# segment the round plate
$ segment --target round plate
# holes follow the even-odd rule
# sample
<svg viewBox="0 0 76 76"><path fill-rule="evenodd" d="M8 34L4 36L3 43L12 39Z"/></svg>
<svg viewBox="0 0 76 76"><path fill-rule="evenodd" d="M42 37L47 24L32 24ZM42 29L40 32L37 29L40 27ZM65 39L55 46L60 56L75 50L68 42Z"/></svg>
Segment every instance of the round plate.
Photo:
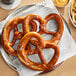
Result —
<svg viewBox="0 0 76 76"><path fill-rule="evenodd" d="M54 9L51 9L51 8L45 7L43 5L27 5L27 6L23 6L23 7L19 8L12 12L6 19L6 20L4 20L3 25L10 19L15 17L18 17L18 16L25 16L29 14L37 14L37 15L40 15L43 19L48 14L50 14L50 13L57 13L57 14L60 14L57 12L57 10ZM16 57L13 57L14 56L8 55L9 58L11 59L11 63L9 63L10 62L8 58L6 58L6 55L4 53L5 51L4 52L2 50L1 53L4 59L7 62L8 65L10 65L11 67L14 68L14 70L18 71L18 72L21 72L22 71L23 72L25 68L25 71L27 73L29 70L28 68L25 67L18 60ZM50 70L51 71L55 70L57 68L57 66L59 66L63 62L63 60L58 61L56 68L53 68L52 70ZM68 25L67 24L65 20L63 20L64 25L67 26L67 29L68 29L69 33L71 32ZM30 70L31 71L31 74L34 73L35 76L36 74L42 73L38 71L36 72L36 71ZM55 25L57 23L54 20L52 20L51 24ZM56 29L54 29L56 26L54 28L51 29L54 29L54 32ZM48 30L50 30L49 27ZM51 55L48 55L48 57ZM52 22L53 22L53 23ZM47 58L46 58L47 59ZM49 72L49 71L48 72Z"/></svg>

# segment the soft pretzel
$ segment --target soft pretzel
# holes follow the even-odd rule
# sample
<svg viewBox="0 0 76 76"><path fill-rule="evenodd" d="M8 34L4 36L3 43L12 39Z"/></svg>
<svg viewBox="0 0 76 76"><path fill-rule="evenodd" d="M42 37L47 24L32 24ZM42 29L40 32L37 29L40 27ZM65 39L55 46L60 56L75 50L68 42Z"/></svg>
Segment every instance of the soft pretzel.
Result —
<svg viewBox="0 0 76 76"><path fill-rule="evenodd" d="M23 22L24 18L22 17L16 17L12 19L7 22L4 27L2 33L2 42L3 46L7 53L8 53L14 56L17 56L17 50L14 50L12 47L16 41L17 39L21 39L23 37L23 33L18 31L18 27L17 29L18 24L22 23L23 25ZM30 23L30 24L32 27L31 31L36 31L37 27L36 23L33 21L31 22ZM14 27L14 36L12 41L10 43L9 40L9 35L11 31ZM29 45L28 44L27 49L31 49L29 47L31 46Z"/></svg>
<svg viewBox="0 0 76 76"><path fill-rule="evenodd" d="M25 65L27 67L34 70L41 71L46 71L52 69L55 64L57 61L59 57L59 49L57 45L59 42L61 38L63 33L63 29L64 29L62 20L59 15L58 15L54 13L52 14L47 15L44 19L38 15L36 15L30 14L24 17L16 17L12 19L9 20L5 25L2 32L2 36L1 38L2 44L6 52L14 56L17 56L21 63ZM47 62L44 57L42 53L42 50L45 48L53 48L55 52L54 51L54 55L51 60L47 63ZM56 20L57 24L57 29L56 33L52 32L53 31L48 31L46 27L49 20L50 20L52 19ZM32 55L34 54L38 54L39 57L42 63L38 63L34 62L29 59L28 60L28 55ZM41 34L45 34L43 33L53 35L53 38L49 40L43 40L42 36L41 35ZM10 43L9 40L9 36L12 29L14 29L14 34L13 39ZM17 39L20 39L20 41L17 47L17 50L14 50L12 47L15 43ZM22 32L19 32L18 28L18 24L22 24ZM35 20L39 22L39 30L36 34L37 29L37 25L35 21ZM34 45L35 45L35 49L31 49L31 47L29 43L29 42ZM29 28L30 24L31 26L31 31Z"/></svg>
<svg viewBox="0 0 76 76"><path fill-rule="evenodd" d="M29 27L30 22L35 20L39 22L39 29L38 33L41 34L43 33L44 29L47 29L43 27L46 26L46 23L44 19L38 15L30 14L26 16L25 17L23 23L23 33L25 34L29 32L30 32ZM32 38L30 41L34 46L36 41L37 43L37 39ZM35 40L35 41L34 42L34 40Z"/></svg>
<svg viewBox="0 0 76 76"><path fill-rule="evenodd" d="M44 18L44 21L40 16L36 15L33 15L31 14L27 16L24 22L25 27L24 25L24 27L26 31L24 31L24 33L28 33L29 32L28 28L29 30L29 24L31 20L38 20L40 24L38 33L40 34L44 34L44 33L48 34L53 35L53 38L49 40L44 41L47 43L51 43L58 44L62 36L64 28L62 19L61 18L58 14L53 13L48 15ZM57 29L56 33L52 32L53 31L48 31L46 28L48 21L52 19L54 19L57 23ZM37 40L38 39L32 38L31 42L34 46L35 44ZM47 45L46 48L48 47ZM34 44L34 42L35 42L35 43Z"/></svg>
<svg viewBox="0 0 76 76"><path fill-rule="evenodd" d="M23 64L27 67L34 70L43 71L49 70L54 66L57 61L59 57L59 47L58 49L57 45L53 44L48 44L45 45L44 41L40 34L39 34L35 32L30 32L24 35L24 36L19 43L17 48L17 52L18 58L22 64ZM50 48L53 48L55 52L53 58L48 62L50 63L47 63L43 55L42 54L42 49L46 47L46 45ZM36 48L32 50L25 50L26 46L30 40L31 38L35 38L39 41L36 43ZM37 53L42 63L41 64L39 63L34 62L27 58L29 57L26 57L32 53L33 54L36 52Z"/></svg>
<svg viewBox="0 0 76 76"><path fill-rule="evenodd" d="M44 18L47 24L49 22L47 21L54 19L56 21L57 25L57 31L54 33L53 31L53 36L51 40L46 41L48 44L49 42L54 44L58 44L62 36L64 28L62 19L61 18L58 14L54 13L51 14L49 14ZM51 34L51 31L47 31L49 30L45 31L45 33L50 34ZM45 28L47 27L45 26L44 26ZM47 45L46 47L48 47Z"/></svg>
<svg viewBox="0 0 76 76"><path fill-rule="evenodd" d="M26 16L25 17L23 23L23 33L25 34L29 32L30 32L29 27L30 22L35 20L39 22L40 23L39 28L39 32L42 32L45 28L41 26L45 26L46 24L44 19L38 15L30 14Z"/></svg>

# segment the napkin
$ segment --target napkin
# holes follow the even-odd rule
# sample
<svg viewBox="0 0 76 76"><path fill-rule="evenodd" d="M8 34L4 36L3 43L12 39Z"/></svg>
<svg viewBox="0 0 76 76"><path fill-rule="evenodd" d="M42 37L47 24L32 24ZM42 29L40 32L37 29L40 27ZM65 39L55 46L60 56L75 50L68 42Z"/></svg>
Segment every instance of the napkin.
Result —
<svg viewBox="0 0 76 76"><path fill-rule="evenodd" d="M15 0L14 3L13 3L9 5L2 3L2 1L0 0L0 7L1 7L8 10L16 8L20 3L21 0Z"/></svg>

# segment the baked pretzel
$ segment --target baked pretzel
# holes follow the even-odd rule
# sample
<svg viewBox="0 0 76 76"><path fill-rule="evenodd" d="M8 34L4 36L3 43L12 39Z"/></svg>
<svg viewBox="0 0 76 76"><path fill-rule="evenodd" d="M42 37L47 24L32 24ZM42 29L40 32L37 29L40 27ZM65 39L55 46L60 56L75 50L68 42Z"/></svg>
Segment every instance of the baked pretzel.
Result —
<svg viewBox="0 0 76 76"><path fill-rule="evenodd" d="M45 44L43 39L40 34L39 34L35 32L30 32L24 35L24 36L19 43L17 49L17 55L19 56L17 56L21 63L25 65L27 67L33 70L42 71L50 70L55 64L57 61L59 57L59 47L58 49L57 45L53 44L49 43L51 44L47 44L47 45L49 48L53 48L55 51L53 58L48 62L50 63L47 63L43 55L42 54L42 49L45 48ZM39 41L36 43L36 48L32 50L25 50L26 46L30 40L31 38L35 38ZM39 63L34 62L27 58L29 57L26 57L32 53L33 54L36 52L37 53L42 63L41 64Z"/></svg>
<svg viewBox="0 0 76 76"><path fill-rule="evenodd" d="M54 13L53 14L50 14L45 17L44 20L39 16L38 15L32 15L32 14L28 15L24 21L24 24L25 26L22 27L27 31L24 31L24 34L29 32L28 28L29 29L29 24L31 20L36 20L39 21L40 24L40 26L39 26L39 31L38 32L39 34L43 34L46 33L47 34L53 35L53 38L49 40L45 40L46 43L54 43L54 44L58 44L61 38L62 37L63 31L64 30L64 27L63 27L63 22L60 16L57 14ZM51 31L49 31L46 29L46 27L49 20L54 19L57 22L57 32L55 33ZM35 44L36 43L37 39L34 38L32 38L32 40L30 41L33 45L37 45ZM45 47L48 48L48 46ZM44 20L46 20L44 21Z"/></svg>
<svg viewBox="0 0 76 76"><path fill-rule="evenodd" d="M54 13L50 14L49 14L44 18L47 24L49 22L47 21L54 19L56 21L57 25L57 31L54 33L53 31L53 36L51 40L46 41L46 43L50 43L49 42L54 44L58 44L62 36L64 28L62 19L61 18L58 14ZM46 32L44 33L51 34L51 31L47 31L49 30L45 31ZM44 26L45 28L47 27L45 26ZM48 47L47 45L46 47Z"/></svg>
<svg viewBox="0 0 76 76"><path fill-rule="evenodd" d="M8 53L14 56L17 56L17 50L14 50L12 47L15 43L17 39L21 39L23 37L23 33L18 31L18 27L17 29L18 24L21 24L19 23L23 24L24 17L16 17L12 19L7 22L4 27L2 33L2 42L3 46L7 53ZM33 21L31 22L30 23L30 24L32 27L31 31L36 31L37 30L37 26L35 22ZM10 43L9 40L9 36L12 29L14 29L14 36L12 41ZM29 43L26 49L30 49L30 46Z"/></svg>
<svg viewBox="0 0 76 76"><path fill-rule="evenodd" d="M39 22L40 23L39 28L39 32L40 32L44 31L42 30L46 28L42 27L43 26L47 25L46 24L44 19L41 19L43 18L38 15L30 14L26 16L25 17L23 23L23 33L25 34L29 32L30 32L29 27L30 22L35 20Z"/></svg>
<svg viewBox="0 0 76 76"><path fill-rule="evenodd" d="M24 22L23 25L23 33L25 34L29 32L30 32L29 27L29 23L34 20L37 20L39 23L39 29L38 33L41 34L42 34L46 31L46 27L43 26L46 26L46 23L44 19L43 19L38 15L28 14L30 15L25 16ZM37 45L33 42L36 42L37 40L33 38L29 41L34 45ZM53 35L55 33L51 32L49 32ZM34 40L35 40L36 41L34 41Z"/></svg>

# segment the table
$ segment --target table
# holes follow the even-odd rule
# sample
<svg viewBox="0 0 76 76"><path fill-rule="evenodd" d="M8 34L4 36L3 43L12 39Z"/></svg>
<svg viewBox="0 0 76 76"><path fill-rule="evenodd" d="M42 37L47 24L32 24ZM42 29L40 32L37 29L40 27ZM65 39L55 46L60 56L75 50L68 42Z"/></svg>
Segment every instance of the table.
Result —
<svg viewBox="0 0 76 76"><path fill-rule="evenodd" d="M61 66L54 71L50 73L43 75L41 76L76 76L76 56L74 56L64 62ZM18 76L17 72L16 72L9 67L5 62L2 57L0 53L0 76ZM68 14L68 6L65 6L67 7L60 9L62 8L57 8L59 12L63 15L69 24L70 30L71 28L72 35L76 43L76 28L72 25L71 20L70 22L67 12ZM14 9L12 10L5 10L1 8L0 9L0 21L4 20ZM21 2L19 6L16 8L18 8L25 5L38 3L43 0L21 0ZM66 13L65 11L66 9Z"/></svg>

